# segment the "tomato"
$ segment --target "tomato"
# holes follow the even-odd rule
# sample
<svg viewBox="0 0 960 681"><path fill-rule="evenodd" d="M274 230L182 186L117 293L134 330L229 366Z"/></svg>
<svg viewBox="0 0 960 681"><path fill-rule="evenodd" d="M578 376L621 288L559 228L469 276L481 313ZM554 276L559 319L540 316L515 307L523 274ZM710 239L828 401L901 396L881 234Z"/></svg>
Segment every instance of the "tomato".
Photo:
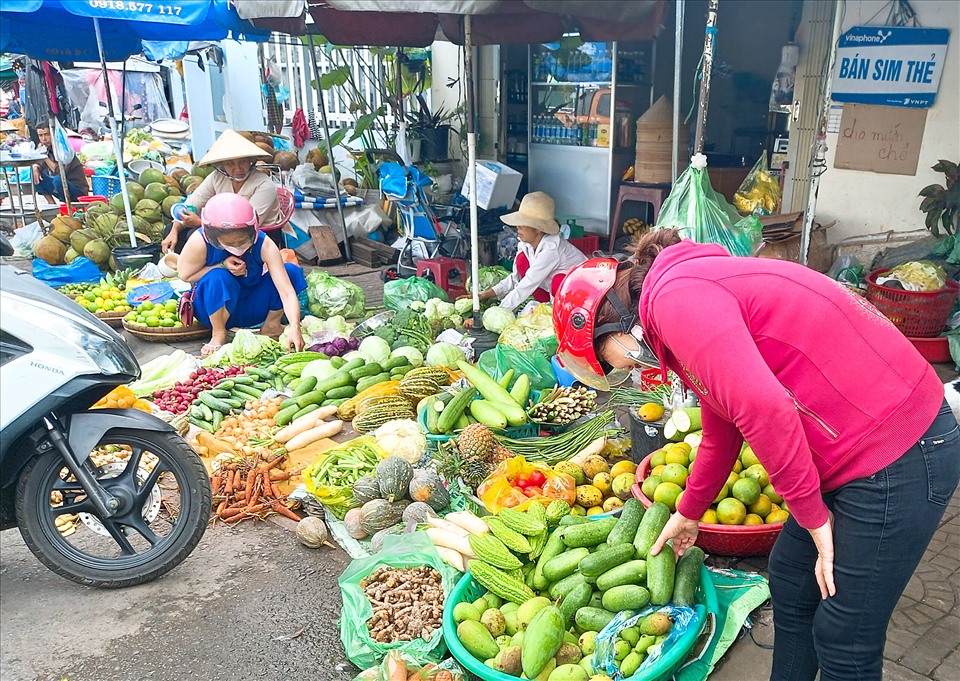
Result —
<svg viewBox="0 0 960 681"><path fill-rule="evenodd" d="M537 486L530 486L524 490L524 493L531 498L536 497L543 496L543 491L541 487Z"/></svg>
<svg viewBox="0 0 960 681"><path fill-rule="evenodd" d="M529 479L532 484L536 486L542 486L546 480L546 476L542 472L538 470L534 470L529 474Z"/></svg>
<svg viewBox="0 0 960 681"><path fill-rule="evenodd" d="M533 484L529 479L522 478L521 476L518 480L515 486L523 490L525 490Z"/></svg>

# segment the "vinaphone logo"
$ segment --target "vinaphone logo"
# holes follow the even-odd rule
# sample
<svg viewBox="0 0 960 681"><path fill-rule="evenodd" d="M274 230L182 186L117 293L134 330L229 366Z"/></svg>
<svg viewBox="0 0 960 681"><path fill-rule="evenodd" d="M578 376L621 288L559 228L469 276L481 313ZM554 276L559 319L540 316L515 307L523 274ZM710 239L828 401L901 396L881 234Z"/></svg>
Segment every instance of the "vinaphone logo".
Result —
<svg viewBox="0 0 960 681"><path fill-rule="evenodd" d="M882 44L894 33L891 31L885 31L881 29L877 31L876 35L847 35L847 41L855 43L871 43Z"/></svg>

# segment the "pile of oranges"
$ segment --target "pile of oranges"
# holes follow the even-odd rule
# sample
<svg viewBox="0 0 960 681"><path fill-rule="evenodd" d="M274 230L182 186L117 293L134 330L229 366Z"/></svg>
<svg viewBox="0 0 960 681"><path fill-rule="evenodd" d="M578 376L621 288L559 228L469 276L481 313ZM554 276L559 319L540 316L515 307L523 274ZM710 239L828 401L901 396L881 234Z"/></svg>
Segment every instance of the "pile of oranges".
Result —
<svg viewBox="0 0 960 681"><path fill-rule="evenodd" d="M152 412L151 404L147 401L137 397L133 391L126 386L118 386L94 405L93 408L134 408L148 413Z"/></svg>
<svg viewBox="0 0 960 681"><path fill-rule="evenodd" d="M126 293L115 286L98 285L94 288L78 296L74 301L93 314L128 312L131 308L126 299Z"/></svg>

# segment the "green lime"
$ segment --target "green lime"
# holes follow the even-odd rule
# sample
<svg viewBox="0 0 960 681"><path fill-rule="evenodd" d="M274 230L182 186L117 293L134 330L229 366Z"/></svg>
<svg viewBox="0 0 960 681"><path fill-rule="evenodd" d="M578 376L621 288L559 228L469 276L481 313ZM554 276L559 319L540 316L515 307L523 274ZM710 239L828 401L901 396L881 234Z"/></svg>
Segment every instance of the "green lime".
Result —
<svg viewBox="0 0 960 681"><path fill-rule="evenodd" d="M178 302L174 299L169 299L164 304L164 309L171 311L176 311L178 307Z"/></svg>
<svg viewBox="0 0 960 681"><path fill-rule="evenodd" d="M153 303L148 300L143 302L140 306L141 309L145 311L149 311L153 309L155 307Z"/></svg>
<svg viewBox="0 0 960 681"><path fill-rule="evenodd" d="M160 321L160 326L169 328L174 326L175 322L174 320L167 318L164 319Z"/></svg>
<svg viewBox="0 0 960 681"><path fill-rule="evenodd" d="M158 317L155 316L151 316L146 318L146 325L149 327L156 327L160 325L160 321Z"/></svg>

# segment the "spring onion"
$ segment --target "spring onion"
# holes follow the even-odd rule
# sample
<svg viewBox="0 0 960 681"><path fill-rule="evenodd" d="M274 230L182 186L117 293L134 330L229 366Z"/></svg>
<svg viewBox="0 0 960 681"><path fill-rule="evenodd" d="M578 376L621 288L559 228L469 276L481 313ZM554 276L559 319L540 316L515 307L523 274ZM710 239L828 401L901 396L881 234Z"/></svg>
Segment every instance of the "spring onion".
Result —
<svg viewBox="0 0 960 681"><path fill-rule="evenodd" d="M524 456L527 460L552 465L569 459L599 437L616 435L620 430L609 426L613 421L614 415L612 411L605 411L580 424L573 427L563 433L552 436L528 439L518 439L496 436L499 443L515 454Z"/></svg>

